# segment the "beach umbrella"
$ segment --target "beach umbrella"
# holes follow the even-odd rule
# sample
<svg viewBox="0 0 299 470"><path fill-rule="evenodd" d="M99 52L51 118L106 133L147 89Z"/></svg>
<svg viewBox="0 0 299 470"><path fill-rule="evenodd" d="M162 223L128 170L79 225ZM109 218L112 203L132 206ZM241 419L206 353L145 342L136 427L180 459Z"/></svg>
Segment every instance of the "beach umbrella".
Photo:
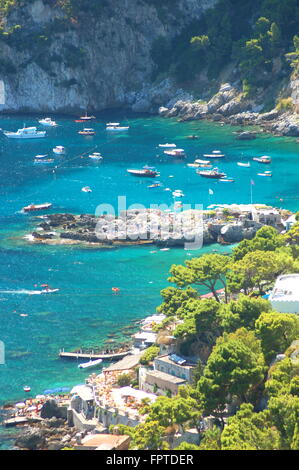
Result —
<svg viewBox="0 0 299 470"><path fill-rule="evenodd" d="M45 395L36 395L36 397L35 398L39 400L42 399L46 398L45 397Z"/></svg>
<svg viewBox="0 0 299 470"><path fill-rule="evenodd" d="M36 410L36 406L31 406L27 408L27 411L35 411Z"/></svg>
<svg viewBox="0 0 299 470"><path fill-rule="evenodd" d="M14 406L17 408L21 409L26 407L26 404L21 402L19 403L18 403Z"/></svg>

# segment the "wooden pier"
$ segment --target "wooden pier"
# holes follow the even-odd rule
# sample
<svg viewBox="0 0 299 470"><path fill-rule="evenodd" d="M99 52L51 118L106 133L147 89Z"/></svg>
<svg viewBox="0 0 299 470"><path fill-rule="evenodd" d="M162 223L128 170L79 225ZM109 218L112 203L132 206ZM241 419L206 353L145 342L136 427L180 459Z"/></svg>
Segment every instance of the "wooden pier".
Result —
<svg viewBox="0 0 299 470"><path fill-rule="evenodd" d="M23 416L17 416L19 417L15 417L5 420L2 424L6 427L10 427L27 424L39 422L43 421L43 419L39 417L34 417L36 418Z"/></svg>
<svg viewBox="0 0 299 470"><path fill-rule="evenodd" d="M101 353L87 352L80 351L78 352L65 352L64 350L60 350L59 355L59 357L63 358L76 359L90 359L90 360L94 359L113 360L117 360L121 359L131 353L129 350L121 352L109 353L99 352Z"/></svg>

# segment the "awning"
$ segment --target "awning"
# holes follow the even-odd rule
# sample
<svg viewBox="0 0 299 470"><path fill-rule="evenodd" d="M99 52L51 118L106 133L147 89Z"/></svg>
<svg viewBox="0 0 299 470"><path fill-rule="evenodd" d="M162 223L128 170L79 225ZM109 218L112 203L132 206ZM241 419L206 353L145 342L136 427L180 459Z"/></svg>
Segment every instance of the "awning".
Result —
<svg viewBox="0 0 299 470"><path fill-rule="evenodd" d="M74 387L73 388L70 393L73 395L77 395L84 401L89 401L94 399L94 396L91 388L85 385L78 385Z"/></svg>

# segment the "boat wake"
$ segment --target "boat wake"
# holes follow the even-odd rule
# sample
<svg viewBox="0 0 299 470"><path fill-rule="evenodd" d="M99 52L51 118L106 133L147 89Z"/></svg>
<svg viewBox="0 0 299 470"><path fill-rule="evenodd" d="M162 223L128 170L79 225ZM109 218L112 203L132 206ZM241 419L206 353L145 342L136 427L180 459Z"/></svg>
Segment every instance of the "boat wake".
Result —
<svg viewBox="0 0 299 470"><path fill-rule="evenodd" d="M3 294L16 294L39 295L43 293L43 291L41 290L33 290L22 289L18 290L0 290L0 293Z"/></svg>

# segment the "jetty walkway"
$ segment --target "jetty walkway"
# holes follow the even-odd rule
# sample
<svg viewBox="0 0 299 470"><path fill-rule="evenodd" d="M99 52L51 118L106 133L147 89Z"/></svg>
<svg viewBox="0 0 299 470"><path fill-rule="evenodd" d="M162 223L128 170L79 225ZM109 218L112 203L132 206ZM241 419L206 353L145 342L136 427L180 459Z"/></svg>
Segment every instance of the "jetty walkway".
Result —
<svg viewBox="0 0 299 470"><path fill-rule="evenodd" d="M129 354L130 354L130 350L128 350L120 352L113 352L109 353L101 352L97 353L92 351L90 352L85 352L81 350L77 352L65 352L64 349L59 351L59 357L63 358L76 359L95 359L112 360L116 360L121 359Z"/></svg>

